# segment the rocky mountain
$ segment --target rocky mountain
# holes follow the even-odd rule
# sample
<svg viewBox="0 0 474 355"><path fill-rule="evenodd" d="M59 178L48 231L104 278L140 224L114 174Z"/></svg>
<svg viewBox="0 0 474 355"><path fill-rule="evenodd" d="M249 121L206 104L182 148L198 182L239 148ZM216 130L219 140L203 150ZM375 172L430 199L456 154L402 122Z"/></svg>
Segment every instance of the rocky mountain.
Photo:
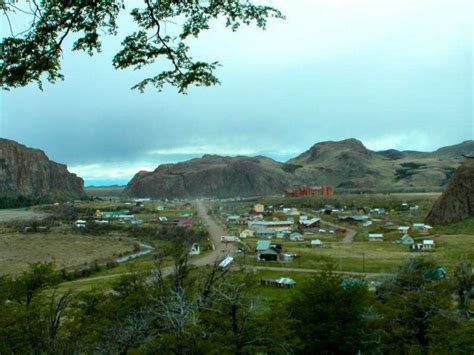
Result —
<svg viewBox="0 0 474 355"><path fill-rule="evenodd" d="M67 166L51 161L42 150L29 148L14 141L0 138L0 196L13 197L22 196L30 198L38 198L48 196L54 196L60 194L66 194L69 196L80 196L84 195L83 180L67 170Z"/></svg>
<svg viewBox="0 0 474 355"><path fill-rule="evenodd" d="M290 182L291 175L282 170L282 164L265 157L224 157L212 155L206 155L199 159L195 159L182 163L161 165L152 172L141 171L131 180L124 191L125 195L140 197L182 198L191 197L202 197L209 196L224 197L246 195L270 194L276 191L282 191Z"/></svg>
<svg viewBox="0 0 474 355"><path fill-rule="evenodd" d="M426 223L437 224L447 224L461 221L471 216L474 216L474 160L467 161L458 168L447 186L446 190L435 203L432 209L429 213L426 219Z"/></svg>
<svg viewBox="0 0 474 355"><path fill-rule="evenodd" d="M467 141L457 145L443 148L433 152L424 152L389 150L380 152L369 150L359 141L354 138L335 142L331 141L318 143L298 156L283 163L264 157L225 157L208 155L182 163L161 165L152 172L139 172L130 182L124 191L124 195L144 197L227 197L260 195L282 193L284 188L305 185L331 185L338 189L357 190L411 191L418 190L440 190L445 186L458 166L465 160L464 155L474 155L474 141Z"/></svg>

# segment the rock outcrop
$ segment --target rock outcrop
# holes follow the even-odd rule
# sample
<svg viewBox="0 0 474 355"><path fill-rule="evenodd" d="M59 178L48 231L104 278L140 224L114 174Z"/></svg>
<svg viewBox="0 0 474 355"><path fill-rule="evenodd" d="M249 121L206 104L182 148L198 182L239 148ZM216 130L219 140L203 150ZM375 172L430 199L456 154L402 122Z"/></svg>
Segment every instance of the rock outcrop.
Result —
<svg viewBox="0 0 474 355"><path fill-rule="evenodd" d="M39 198L47 196L56 196L60 194L65 194L72 197L75 196L79 197L84 195L84 183L82 179L74 174L69 172L66 165L57 163L50 160L43 151L36 149L29 148L14 141L0 138L0 196L14 197L21 196L32 198Z"/></svg>
<svg viewBox="0 0 474 355"><path fill-rule="evenodd" d="M131 180L124 191L124 195L139 197L177 198L208 197L217 197L222 198L238 196L248 196L264 194L280 193L289 184L289 174L280 169L282 164L267 158L261 157L250 158L246 157L225 157L206 155L199 159L194 159L183 163L162 165L152 172L141 171Z"/></svg>
<svg viewBox="0 0 474 355"><path fill-rule="evenodd" d="M435 224L447 224L459 222L471 216L474 216L474 160L468 160L457 169L444 192L435 203L428 215L426 219L426 223Z"/></svg>
<svg viewBox="0 0 474 355"><path fill-rule="evenodd" d="M131 180L124 191L126 196L165 198L250 196L272 194L281 194L285 188L306 185L331 185L337 189L373 191L430 191L442 189L450 179L453 173L464 159L463 155L474 154L474 141L469 141L433 152L398 151L394 150L378 152L367 149L361 142L355 139L349 139L336 142L323 142L313 145L310 149L285 163L281 163L265 157L227 157L206 155L202 158L176 164L161 165L152 172L140 172Z"/></svg>

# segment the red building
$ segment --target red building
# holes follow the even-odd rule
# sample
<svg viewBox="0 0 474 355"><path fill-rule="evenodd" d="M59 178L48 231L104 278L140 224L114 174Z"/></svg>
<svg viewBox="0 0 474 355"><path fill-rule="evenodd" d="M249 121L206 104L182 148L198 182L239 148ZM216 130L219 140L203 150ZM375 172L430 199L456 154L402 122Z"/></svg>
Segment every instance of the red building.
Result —
<svg viewBox="0 0 474 355"><path fill-rule="evenodd" d="M285 191L285 195L286 197L295 196L319 196L317 195L326 196L330 196L334 195L334 188L331 186L301 186L303 187L286 189Z"/></svg>

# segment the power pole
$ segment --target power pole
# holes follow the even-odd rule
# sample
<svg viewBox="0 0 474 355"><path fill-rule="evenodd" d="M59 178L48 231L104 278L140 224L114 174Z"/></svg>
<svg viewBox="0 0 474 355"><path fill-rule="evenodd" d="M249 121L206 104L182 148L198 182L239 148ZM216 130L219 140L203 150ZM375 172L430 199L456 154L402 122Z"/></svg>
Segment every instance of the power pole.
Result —
<svg viewBox="0 0 474 355"><path fill-rule="evenodd" d="M365 252L362 252L362 270L363 268L362 272L365 273Z"/></svg>

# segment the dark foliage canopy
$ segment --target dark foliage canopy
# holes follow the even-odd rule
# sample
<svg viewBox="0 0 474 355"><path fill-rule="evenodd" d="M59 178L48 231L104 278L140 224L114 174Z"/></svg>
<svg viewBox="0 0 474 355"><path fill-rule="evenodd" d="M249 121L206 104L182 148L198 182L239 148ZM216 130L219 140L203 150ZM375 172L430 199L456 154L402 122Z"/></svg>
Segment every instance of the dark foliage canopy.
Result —
<svg viewBox="0 0 474 355"><path fill-rule="evenodd" d="M150 84L160 90L167 84L178 88L180 93L185 93L191 85L200 86L211 86L220 83L214 72L219 65L217 61L208 62L193 59L186 41L193 37L197 38L202 32L209 29L212 21L219 18L224 20L227 27L235 31L242 25L254 24L264 30L270 17L283 18L281 12L269 6L255 5L249 0L142 0L142 6L127 10L126 6L128 2L123 0L34 0L30 1L8 0L0 0L0 7L12 33L0 40L0 85L4 90L24 86L35 81L41 89L43 76L50 82L65 78L61 72L61 58L65 41L69 36L74 39L72 51L85 51L91 56L101 51L101 43L103 35L117 35L119 14L128 11L138 29L124 38L121 49L113 58L113 66L117 69L132 68L136 70L154 64L159 68L156 75L145 79L132 87L142 91ZM31 16L30 27L19 33L15 33L13 20L18 14Z"/></svg>

